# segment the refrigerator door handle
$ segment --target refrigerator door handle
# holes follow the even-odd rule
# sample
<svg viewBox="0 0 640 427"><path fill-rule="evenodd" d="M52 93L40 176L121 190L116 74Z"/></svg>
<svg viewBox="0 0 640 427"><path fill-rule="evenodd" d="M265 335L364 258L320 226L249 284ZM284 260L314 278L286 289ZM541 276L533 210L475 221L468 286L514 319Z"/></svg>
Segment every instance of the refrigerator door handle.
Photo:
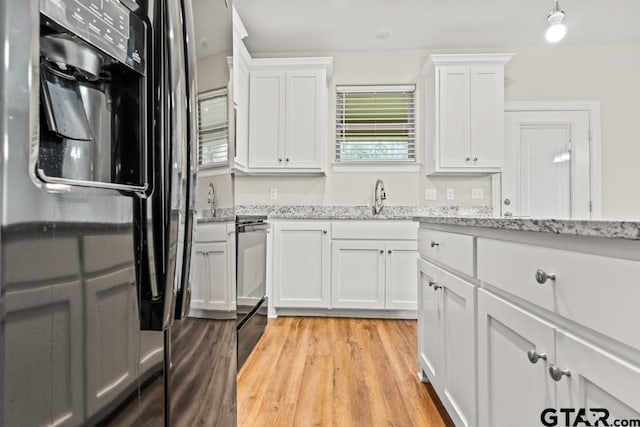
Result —
<svg viewBox="0 0 640 427"><path fill-rule="evenodd" d="M185 50L183 10L179 1L167 1L167 31L166 35L168 78L167 98L165 102L168 113L168 145L170 160L168 164L168 188L169 211L167 229L166 255L165 260L167 264L165 279L165 287L173 290L177 302L182 281L184 257L186 224L188 220L186 199L188 192L188 145L187 84L185 77ZM173 306L170 311L164 313L173 320L175 310Z"/></svg>
<svg viewBox="0 0 640 427"><path fill-rule="evenodd" d="M193 247L192 242L194 224L196 223L196 214L195 201L198 160L197 137L198 133L196 68L195 35L192 4L191 0L181 0L182 11L183 33L184 42L183 47L184 69L186 77L186 127L186 165L185 169L187 173L186 180L185 206L186 212L184 230L184 248L183 252L181 277L177 290L177 296L175 318L182 319L188 315L190 307L190 270Z"/></svg>

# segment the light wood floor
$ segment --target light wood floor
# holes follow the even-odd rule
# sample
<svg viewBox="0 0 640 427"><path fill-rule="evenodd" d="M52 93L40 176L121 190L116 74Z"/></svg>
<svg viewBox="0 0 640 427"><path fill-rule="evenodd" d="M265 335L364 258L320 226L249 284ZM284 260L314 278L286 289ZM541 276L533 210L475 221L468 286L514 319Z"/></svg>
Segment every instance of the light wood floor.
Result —
<svg viewBox="0 0 640 427"><path fill-rule="evenodd" d="M420 427L452 425L431 387L419 381L416 374L419 370L417 358L417 321L325 318L281 318L271 320L265 333L238 375L238 423L240 427L317 426L413 426Z"/></svg>

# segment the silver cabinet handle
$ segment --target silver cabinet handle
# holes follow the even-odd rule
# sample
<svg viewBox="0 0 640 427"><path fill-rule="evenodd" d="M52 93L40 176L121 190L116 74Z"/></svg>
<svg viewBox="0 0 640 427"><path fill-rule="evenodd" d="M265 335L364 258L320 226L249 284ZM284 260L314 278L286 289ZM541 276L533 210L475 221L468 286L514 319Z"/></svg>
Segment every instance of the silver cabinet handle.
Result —
<svg viewBox="0 0 640 427"><path fill-rule="evenodd" d="M553 364L551 364L549 368L549 373L552 379L557 382L561 380L563 376L571 377L571 372L567 369L563 370L558 367L557 365Z"/></svg>
<svg viewBox="0 0 640 427"><path fill-rule="evenodd" d="M540 359L547 361L547 357L546 354L542 353L538 353L534 350L530 350L527 352L527 356L529 360L532 364L536 364Z"/></svg>
<svg viewBox="0 0 640 427"><path fill-rule="evenodd" d="M380 254L384 254L384 250L380 249L379 252Z"/></svg>
<svg viewBox="0 0 640 427"><path fill-rule="evenodd" d="M323 234L327 234L329 232L327 230L323 230Z"/></svg>
<svg viewBox="0 0 640 427"><path fill-rule="evenodd" d="M388 254L392 254L392 250L388 250Z"/></svg>
<svg viewBox="0 0 640 427"><path fill-rule="evenodd" d="M555 281L557 276L553 273L546 273L544 270L538 269L535 274L535 278L536 280L539 284L543 284L547 282L547 280L550 280Z"/></svg>
<svg viewBox="0 0 640 427"><path fill-rule="evenodd" d="M505 198L504 200L504 204L508 206L509 205L511 204L511 200L509 198Z"/></svg>
<svg viewBox="0 0 640 427"><path fill-rule="evenodd" d="M430 287L434 287L432 286L436 285L436 282L430 281L429 280L428 285Z"/></svg>
<svg viewBox="0 0 640 427"><path fill-rule="evenodd" d="M288 162L291 160L288 158L285 159L287 163Z"/></svg>
<svg viewBox="0 0 640 427"><path fill-rule="evenodd" d="M434 241L431 241L430 245L432 249L433 248L437 246L439 246L439 243Z"/></svg>
<svg viewBox="0 0 640 427"><path fill-rule="evenodd" d="M473 159L474 163L476 161L478 161L478 157L474 157Z"/></svg>
<svg viewBox="0 0 640 427"><path fill-rule="evenodd" d="M281 162L284 160L281 158L279 158L278 161Z"/></svg>
<svg viewBox="0 0 640 427"><path fill-rule="evenodd" d="M465 159L466 161L470 161L470 157L466 157Z"/></svg>
<svg viewBox="0 0 640 427"><path fill-rule="evenodd" d="M433 289L436 291L442 288L443 288L443 286L435 284L434 283Z"/></svg>

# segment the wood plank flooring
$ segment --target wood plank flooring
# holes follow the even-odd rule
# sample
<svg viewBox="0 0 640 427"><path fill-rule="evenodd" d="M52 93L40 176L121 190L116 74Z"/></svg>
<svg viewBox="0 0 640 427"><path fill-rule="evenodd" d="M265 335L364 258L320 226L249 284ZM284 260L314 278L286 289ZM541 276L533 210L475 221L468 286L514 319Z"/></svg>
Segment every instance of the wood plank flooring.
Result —
<svg viewBox="0 0 640 427"><path fill-rule="evenodd" d="M415 426L420 427L453 425L438 400L431 386L420 382L416 374L419 370L417 358L417 322L402 320L279 317L270 321L264 335L238 375L238 427L319 426Z"/></svg>

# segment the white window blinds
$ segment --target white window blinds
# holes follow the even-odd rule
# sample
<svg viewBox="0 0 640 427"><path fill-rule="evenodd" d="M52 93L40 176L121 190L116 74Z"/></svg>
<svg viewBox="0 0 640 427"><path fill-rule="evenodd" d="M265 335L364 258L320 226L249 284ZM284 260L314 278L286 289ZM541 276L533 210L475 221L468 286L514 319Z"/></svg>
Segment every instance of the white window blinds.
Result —
<svg viewBox="0 0 640 427"><path fill-rule="evenodd" d="M365 162L416 161L415 108L415 85L405 85L401 86L336 86L336 162Z"/></svg>
<svg viewBox="0 0 640 427"><path fill-rule="evenodd" d="M224 164L228 162L228 152L229 144L227 94L226 88L201 95L198 100L199 118L199 148L198 157L200 166L212 166Z"/></svg>

